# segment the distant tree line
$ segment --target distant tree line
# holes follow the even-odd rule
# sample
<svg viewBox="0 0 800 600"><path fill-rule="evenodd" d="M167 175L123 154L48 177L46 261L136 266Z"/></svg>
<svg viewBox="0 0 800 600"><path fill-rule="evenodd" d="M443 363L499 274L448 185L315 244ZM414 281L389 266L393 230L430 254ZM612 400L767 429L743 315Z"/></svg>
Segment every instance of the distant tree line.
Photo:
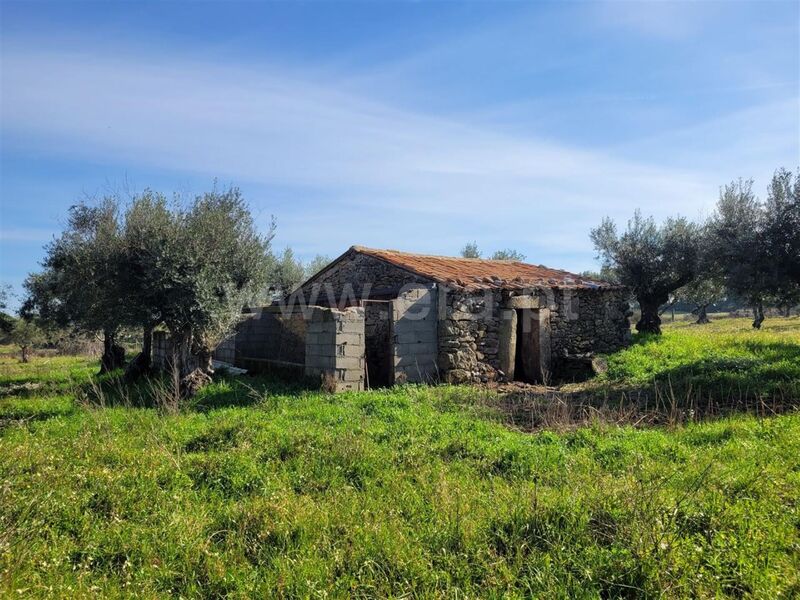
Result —
<svg viewBox="0 0 800 600"><path fill-rule="evenodd" d="M524 261L527 256L516 250L508 248L494 251L487 259L492 260ZM461 249L460 254L463 258L478 259L484 257L478 247L477 242L473 241L468 243Z"/></svg>
<svg viewBox="0 0 800 600"><path fill-rule="evenodd" d="M783 167L776 171L767 189L766 200L762 201L754 193L752 180L735 181L723 187L714 212L704 223L693 223L682 217L670 218L660 224L637 211L621 234L611 219L607 218L591 232L591 238L602 262L604 278L629 286L641 309L641 316L636 325L638 331L660 334L660 313L664 306L679 301L693 305L698 315L698 323L708 322L707 308L725 297L735 296L753 309L753 327L760 328L763 321L765 305L780 307L787 311L800 302L800 172L795 176Z"/></svg>
<svg viewBox="0 0 800 600"><path fill-rule="evenodd" d="M173 343L173 365L183 394L207 381L212 369L212 350L239 320L244 306L268 302L287 293L328 260L320 255L304 266L288 247L277 255L271 250L276 227L273 219L265 233L260 233L238 188L215 189L187 201L148 190L124 202L115 197L107 197L98 203L81 203L71 207L63 233L47 245L40 271L29 276L24 284L25 291L17 339L27 347L38 337L37 325L45 324L103 336L101 373L123 367L126 358L117 337L122 330L138 329L142 336L141 352L129 363L126 373L131 379L150 370L154 328L165 327Z"/></svg>

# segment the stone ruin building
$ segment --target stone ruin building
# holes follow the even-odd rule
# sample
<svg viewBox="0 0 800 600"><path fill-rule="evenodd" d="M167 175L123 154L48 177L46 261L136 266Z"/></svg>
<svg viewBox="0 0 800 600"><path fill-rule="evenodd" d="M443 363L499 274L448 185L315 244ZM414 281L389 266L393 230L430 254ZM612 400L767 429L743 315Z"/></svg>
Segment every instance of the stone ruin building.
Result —
<svg viewBox="0 0 800 600"><path fill-rule="evenodd" d="M540 383L578 378L592 355L617 350L630 341L628 292L622 287L557 270L521 262L431 256L354 246L300 286L287 300L247 313L235 334L218 347L215 357L251 371L287 370L318 379L325 377L339 390L358 390L409 382L465 382L516 381ZM165 340L156 340L156 362L163 361Z"/></svg>

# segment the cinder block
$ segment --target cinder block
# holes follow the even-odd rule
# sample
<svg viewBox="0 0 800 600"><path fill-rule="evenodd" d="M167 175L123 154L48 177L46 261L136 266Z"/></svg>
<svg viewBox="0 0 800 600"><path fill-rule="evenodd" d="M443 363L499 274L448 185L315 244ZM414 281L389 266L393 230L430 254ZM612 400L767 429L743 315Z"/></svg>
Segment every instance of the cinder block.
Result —
<svg viewBox="0 0 800 600"><path fill-rule="evenodd" d="M306 365L310 367L322 369L327 369L336 367L336 358L331 356L306 356Z"/></svg>
<svg viewBox="0 0 800 600"><path fill-rule="evenodd" d="M360 358L364 358L366 352L364 346L346 346L345 356L347 357Z"/></svg>
<svg viewBox="0 0 800 600"><path fill-rule="evenodd" d="M335 361L335 365L337 368L348 369L359 369L363 371L364 363L362 358L354 357L336 357Z"/></svg>
<svg viewBox="0 0 800 600"><path fill-rule="evenodd" d="M363 382L339 382L337 385L337 391L363 391Z"/></svg>
<svg viewBox="0 0 800 600"><path fill-rule="evenodd" d="M362 371L358 371L350 369L345 369L340 371L339 378L340 380L346 382L360 382L364 380L364 375Z"/></svg>
<svg viewBox="0 0 800 600"><path fill-rule="evenodd" d="M359 322L348 322L338 322L336 325L336 330L337 334L358 334L363 335L365 330L363 321Z"/></svg>

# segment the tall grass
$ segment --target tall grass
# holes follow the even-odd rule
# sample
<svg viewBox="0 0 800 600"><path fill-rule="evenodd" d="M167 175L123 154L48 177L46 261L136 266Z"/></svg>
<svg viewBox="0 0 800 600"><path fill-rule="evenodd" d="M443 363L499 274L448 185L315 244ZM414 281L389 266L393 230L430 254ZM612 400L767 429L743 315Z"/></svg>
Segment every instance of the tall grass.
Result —
<svg viewBox="0 0 800 600"><path fill-rule="evenodd" d="M730 597L793 598L800 594L800 414L751 413L702 422L675 418L668 427L646 427L609 398L590 409L587 395L581 422L563 398L555 400L550 422L537 424L535 435L507 425L509 411L493 393L478 388L404 386L389 390L331 395L267 378L220 378L189 405L165 406L158 399L157 381L134 388L123 387L112 377L90 382L93 365L74 362L62 366L77 375L70 383L60 372L27 377L36 389L18 389L20 365L8 363L9 379L0 381L0 466L0 592L8 597L330 597L576 597Z"/></svg>

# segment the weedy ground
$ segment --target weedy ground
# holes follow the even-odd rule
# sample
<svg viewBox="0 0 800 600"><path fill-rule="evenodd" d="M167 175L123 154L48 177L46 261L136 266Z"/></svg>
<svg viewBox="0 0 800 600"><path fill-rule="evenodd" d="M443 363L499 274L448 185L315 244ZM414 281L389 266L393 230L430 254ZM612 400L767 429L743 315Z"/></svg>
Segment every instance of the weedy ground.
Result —
<svg viewBox="0 0 800 600"><path fill-rule="evenodd" d="M90 380L96 362L80 357L38 357L25 366L9 355L0 360L0 590L8 597L570 597L725 597L792 598L800 596L800 414L732 413L723 418L653 427L613 424L600 418L580 426L540 428L532 433L515 429L492 398L495 392L470 387L416 386L330 396L302 386L260 377L220 378L189 405L176 407L160 399L161 387L126 388L113 379ZM800 319L769 319L762 332L752 332L744 319L703 326L670 325L661 339L639 339L633 347L609 357L609 371L597 384L653 385L680 370L710 386L725 385L745 373L756 394L784 393L797 383Z"/></svg>

